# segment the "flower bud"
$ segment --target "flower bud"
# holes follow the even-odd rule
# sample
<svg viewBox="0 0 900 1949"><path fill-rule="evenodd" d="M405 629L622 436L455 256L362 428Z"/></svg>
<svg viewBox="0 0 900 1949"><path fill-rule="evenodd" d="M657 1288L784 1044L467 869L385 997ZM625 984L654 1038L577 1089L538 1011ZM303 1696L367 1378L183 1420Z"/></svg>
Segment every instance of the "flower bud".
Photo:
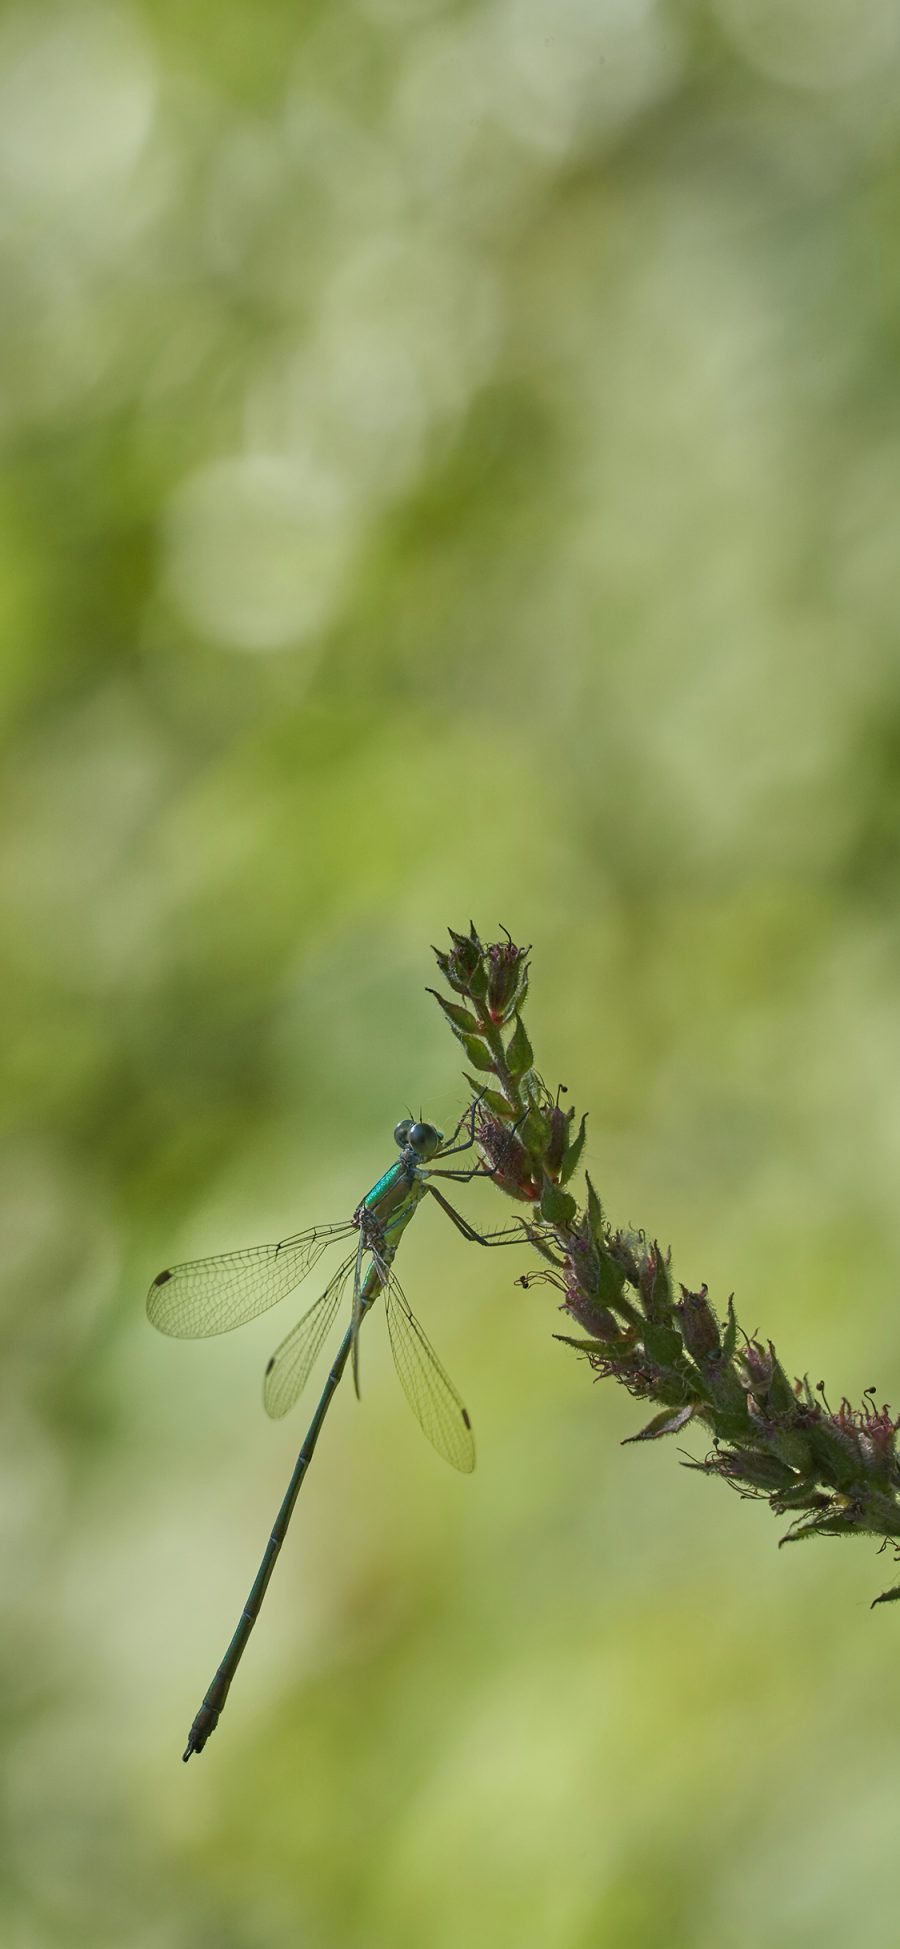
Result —
<svg viewBox="0 0 900 1949"><path fill-rule="evenodd" d="M656 1241L650 1242L643 1233L632 1235L632 1254L644 1311L649 1321L670 1321L673 1310L670 1270L670 1254L664 1253Z"/></svg>
<svg viewBox="0 0 900 1949"><path fill-rule="evenodd" d="M620 1229L608 1237L607 1243L610 1254L622 1271L629 1284L639 1290L641 1281L640 1269L646 1247L646 1234Z"/></svg>
<svg viewBox="0 0 900 1949"><path fill-rule="evenodd" d="M697 1293L681 1287L682 1298L675 1306L686 1351L702 1367L719 1358L721 1351L721 1338L718 1320L707 1296L707 1288L705 1284Z"/></svg>
<svg viewBox="0 0 900 1949"><path fill-rule="evenodd" d="M745 1485L749 1489L771 1494L786 1490L796 1479L794 1471L776 1456L764 1450L734 1450L721 1448L710 1462L710 1471L720 1474L723 1478Z"/></svg>
<svg viewBox="0 0 900 1949"><path fill-rule="evenodd" d="M875 1464L889 1470L894 1463L896 1454L896 1434L900 1421L900 1417L894 1420L886 1403L879 1412L869 1403L860 1414L860 1428L863 1444L868 1446Z"/></svg>
<svg viewBox="0 0 900 1949"><path fill-rule="evenodd" d="M527 965L525 958L530 950L526 947L517 947L508 936L506 942L490 944L486 950L487 980L487 1007L492 1020L498 1026L504 1026L522 1005L527 987Z"/></svg>
<svg viewBox="0 0 900 1949"><path fill-rule="evenodd" d="M601 1282L601 1269L599 1253L587 1220L583 1219L577 1230L570 1233L567 1244L566 1263L571 1283L577 1286L583 1294L593 1298L599 1294Z"/></svg>
<svg viewBox="0 0 900 1949"><path fill-rule="evenodd" d="M566 1285L565 1310L593 1337L613 1345L622 1337L622 1326L608 1309L599 1305L595 1299L585 1291L577 1280L573 1278Z"/></svg>
<svg viewBox="0 0 900 1949"><path fill-rule="evenodd" d="M573 1112L564 1110L557 1104L551 1106L547 1114L547 1135L543 1158L545 1168L549 1176L555 1180L559 1178L568 1147L568 1132Z"/></svg>
<svg viewBox="0 0 900 1949"><path fill-rule="evenodd" d="M526 1202L535 1202L540 1198L542 1187L533 1161L517 1133L498 1117L488 1113L479 1118L477 1129L477 1140L486 1158L495 1182L510 1195Z"/></svg>
<svg viewBox="0 0 900 1949"><path fill-rule="evenodd" d="M486 991L487 977L483 962L483 947L472 923L469 935L463 935L449 928L452 945L448 953L434 950L439 967L447 982L456 992L482 998Z"/></svg>
<svg viewBox="0 0 900 1949"><path fill-rule="evenodd" d="M745 1386L755 1397L758 1402L765 1401L772 1383L775 1369L774 1349L764 1348L759 1342L751 1340L745 1346L736 1363Z"/></svg>
<svg viewBox="0 0 900 1949"><path fill-rule="evenodd" d="M845 1397L837 1413L828 1416L828 1427L833 1434L843 1439L859 1470L871 1478L892 1477L896 1466L895 1436L898 1424L890 1414L887 1404L879 1412L869 1400L861 1409L854 1409Z"/></svg>

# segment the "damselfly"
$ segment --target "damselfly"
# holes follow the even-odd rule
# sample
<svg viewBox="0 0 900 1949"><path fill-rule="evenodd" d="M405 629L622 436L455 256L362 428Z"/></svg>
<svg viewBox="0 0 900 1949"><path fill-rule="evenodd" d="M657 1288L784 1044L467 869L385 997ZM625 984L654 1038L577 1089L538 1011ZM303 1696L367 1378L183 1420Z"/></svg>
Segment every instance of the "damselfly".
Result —
<svg viewBox="0 0 900 1949"><path fill-rule="evenodd" d="M264 1404L272 1417L283 1416L297 1400L340 1309L342 1298L352 1288L351 1315L297 1460L261 1563L233 1637L191 1726L184 1759L201 1750L218 1723L230 1686L258 1613L331 1400L350 1357L357 1395L359 1391L359 1331L365 1314L383 1294L392 1354L405 1394L427 1438L456 1469L470 1473L476 1460L469 1413L408 1304L392 1267L399 1243L423 1196L429 1192L467 1239L487 1246L511 1243L523 1237L520 1225L486 1236L477 1232L433 1183L435 1176L463 1181L493 1173L482 1162L467 1170L434 1168L434 1163L473 1149L477 1098L447 1142L434 1124L408 1118L396 1125L394 1136L401 1154L361 1201L351 1220L312 1229L281 1241L177 1265L158 1274L149 1291L146 1310L153 1325L170 1336L190 1338L218 1334L248 1322L285 1297L313 1267L327 1247L357 1234L356 1242L319 1297L277 1349L265 1369ZM456 1141L468 1121L467 1139Z"/></svg>

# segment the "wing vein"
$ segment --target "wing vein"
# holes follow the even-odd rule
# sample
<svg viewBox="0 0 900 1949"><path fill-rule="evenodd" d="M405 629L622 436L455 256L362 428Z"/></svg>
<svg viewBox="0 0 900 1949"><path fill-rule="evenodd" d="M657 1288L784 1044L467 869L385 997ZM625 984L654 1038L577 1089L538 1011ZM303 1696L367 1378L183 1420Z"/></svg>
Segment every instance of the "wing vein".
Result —
<svg viewBox="0 0 900 1949"><path fill-rule="evenodd" d="M321 1349L333 1325L349 1275L355 1264L355 1253L339 1267L326 1288L282 1342L268 1363L264 1381L264 1403L267 1413L273 1418L280 1418L289 1411L301 1394Z"/></svg>
<svg viewBox="0 0 900 1949"><path fill-rule="evenodd" d="M318 1227L274 1243L248 1247L214 1257L184 1262L160 1273L151 1285L147 1300L147 1314L157 1330L174 1337L197 1338L229 1331L259 1316L286 1296L307 1275L329 1244L353 1231L352 1223L348 1222Z"/></svg>
<svg viewBox="0 0 900 1949"><path fill-rule="evenodd" d="M439 1453L454 1467L465 1474L475 1467L475 1446L468 1415L463 1403L420 1324L413 1313L393 1272L389 1271L385 1291L385 1302L390 1342L397 1373L409 1403L425 1435Z"/></svg>

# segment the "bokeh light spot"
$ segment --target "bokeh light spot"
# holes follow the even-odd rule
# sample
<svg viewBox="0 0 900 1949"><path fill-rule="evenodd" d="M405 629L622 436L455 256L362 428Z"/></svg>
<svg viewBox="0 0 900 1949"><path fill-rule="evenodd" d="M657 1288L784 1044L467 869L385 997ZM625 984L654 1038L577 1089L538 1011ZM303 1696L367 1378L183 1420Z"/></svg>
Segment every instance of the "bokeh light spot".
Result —
<svg viewBox="0 0 900 1949"><path fill-rule="evenodd" d="M299 464L257 454L206 465L188 479L170 505L166 526L168 590L187 621L198 633L231 649L250 651L282 650L310 638L327 619L337 599L353 540L348 514L331 478Z"/></svg>
<svg viewBox="0 0 900 1949"><path fill-rule="evenodd" d="M0 30L0 175L16 192L54 201L94 192L129 170L142 150L152 122L156 92L155 63L140 24L125 8L77 7L60 13L24 10L11 16Z"/></svg>

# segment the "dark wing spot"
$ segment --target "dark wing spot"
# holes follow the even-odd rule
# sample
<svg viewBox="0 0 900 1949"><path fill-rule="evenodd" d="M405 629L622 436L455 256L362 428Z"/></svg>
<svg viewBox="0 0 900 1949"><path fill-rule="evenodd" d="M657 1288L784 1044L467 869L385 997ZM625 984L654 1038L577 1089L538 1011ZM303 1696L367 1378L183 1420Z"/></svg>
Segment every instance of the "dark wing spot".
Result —
<svg viewBox="0 0 900 1949"><path fill-rule="evenodd" d="M471 1422L467 1411L464 1407L462 1410L462 1418L465 1425L468 1429L471 1429Z"/></svg>
<svg viewBox="0 0 900 1949"><path fill-rule="evenodd" d="M170 1269L166 1269L159 1274L155 1279L153 1283L155 1287L160 1286L168 1281L172 1275Z"/></svg>
<svg viewBox="0 0 900 1949"><path fill-rule="evenodd" d="M275 1364L275 1356L273 1355L268 1360L265 1371L266 1377L271 1372Z"/></svg>

